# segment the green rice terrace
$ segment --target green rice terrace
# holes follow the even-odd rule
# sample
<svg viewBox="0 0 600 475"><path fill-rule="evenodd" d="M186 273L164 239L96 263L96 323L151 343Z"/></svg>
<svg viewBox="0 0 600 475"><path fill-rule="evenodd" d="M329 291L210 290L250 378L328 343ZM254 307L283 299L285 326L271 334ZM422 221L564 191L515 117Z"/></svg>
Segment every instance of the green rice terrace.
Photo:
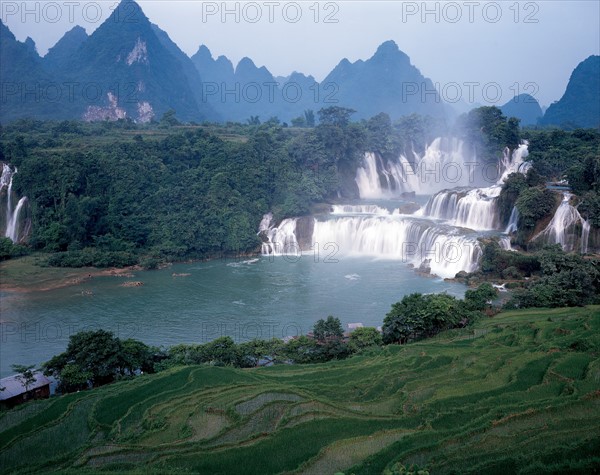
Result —
<svg viewBox="0 0 600 475"><path fill-rule="evenodd" d="M598 473L600 468L600 306L571 309L542 309L507 312L488 318L468 329L450 331L432 339L402 346L392 345L348 360L314 365L286 365L244 370L225 367L186 366L91 390L27 404L0 414L0 472L5 473L83 473L101 470L107 472L233 474L375 474L390 473L395 463L427 470L432 474Z"/></svg>

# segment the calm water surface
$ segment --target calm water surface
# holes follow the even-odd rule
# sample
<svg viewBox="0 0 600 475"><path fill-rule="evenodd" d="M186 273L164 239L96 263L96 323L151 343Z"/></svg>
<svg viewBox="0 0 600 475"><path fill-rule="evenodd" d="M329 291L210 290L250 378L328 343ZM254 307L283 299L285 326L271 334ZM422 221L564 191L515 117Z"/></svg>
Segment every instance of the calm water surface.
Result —
<svg viewBox="0 0 600 475"><path fill-rule="evenodd" d="M230 336L237 341L259 338L281 337L308 333L317 319L333 315L339 317L343 324L360 321L366 326L380 326L392 303L413 292L445 292L462 297L465 289L463 285L420 276L401 262L337 256L338 262L324 262L325 252L316 263L313 254L306 253L300 257L261 258L231 261L224 260L189 264L177 264L160 271L137 272L133 278L111 277L96 277L81 285L45 292L0 294L0 377L11 373L10 364L39 364L65 350L70 335L82 330L103 329L112 331L121 338L136 338L148 344L169 346L180 343L202 343L220 336ZM144 281L144 286L130 288L119 286L126 280ZM176 277L172 273L186 273L191 275Z"/></svg>

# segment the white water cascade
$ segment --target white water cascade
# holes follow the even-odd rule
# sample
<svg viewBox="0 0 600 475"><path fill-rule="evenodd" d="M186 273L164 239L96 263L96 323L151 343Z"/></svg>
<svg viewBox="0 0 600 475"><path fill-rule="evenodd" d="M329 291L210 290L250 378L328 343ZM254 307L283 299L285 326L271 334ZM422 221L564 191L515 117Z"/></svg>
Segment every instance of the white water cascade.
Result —
<svg viewBox="0 0 600 475"><path fill-rule="evenodd" d="M297 220L293 218L283 220L277 227L271 226L273 218L272 214L268 213L263 216L259 228L259 236L262 232L266 240L262 242L261 250L261 254L266 255L280 256L287 255L296 255L301 251L296 236L296 224Z"/></svg>
<svg viewBox="0 0 600 475"><path fill-rule="evenodd" d="M581 215L577 209L569 203L573 195L568 192L563 192L563 198L552 219L545 229L536 235L532 240L540 239L550 243L560 244L565 251L573 251L577 249L577 242L579 239L579 249L581 253L586 253L588 249L590 225ZM579 224L581 227L581 234L578 236L575 232L575 226Z"/></svg>
<svg viewBox="0 0 600 475"><path fill-rule="evenodd" d="M379 215L383 216L390 215L390 211L386 209L376 205L362 205L333 205L331 215Z"/></svg>
<svg viewBox="0 0 600 475"><path fill-rule="evenodd" d="M482 188L458 188L440 191L430 198L426 206L419 214L433 218L445 220L452 225L480 231L503 229L503 225L500 221L496 205L496 199L500 194L503 183L511 173L526 173L531 164L524 161L528 154L526 141L511 154L507 147L504 151L503 156L494 172L489 172L484 168L482 173L488 181L495 180L491 186ZM516 220L513 229L516 230Z"/></svg>
<svg viewBox="0 0 600 475"><path fill-rule="evenodd" d="M466 236L459 233L457 229L447 226L438 226L426 220L413 218L394 213L383 214L378 206L366 205L358 215L340 216L338 210L323 218L315 219L311 240L311 249L334 246L338 254L348 257L367 257L397 260L443 278L452 278L460 271L472 272L476 269L481 250L475 236ZM265 235L268 239L262 246L262 254L268 256L289 255L298 256L301 251L296 234L296 219L285 219L277 227L273 226L266 230ZM271 222L272 217L264 215L261 227ZM371 209L374 213L366 214L365 209Z"/></svg>
<svg viewBox="0 0 600 475"><path fill-rule="evenodd" d="M421 212L423 216L428 216L433 218L447 220L449 224L456 226L469 228L475 230L493 230L497 228L497 214L495 204L495 198L500 194L500 187L492 187L488 188L477 188L468 190L462 189L440 192L432 197Z"/></svg>
<svg viewBox="0 0 600 475"><path fill-rule="evenodd" d="M464 156L462 142L455 139L448 141L436 138L420 158L415 152L412 164L404 155L394 162L385 162L381 156L373 153L366 154L362 167L358 168L355 179L362 203L333 205L330 214L314 218L309 233L304 231L298 236L296 219L286 219L274 227L270 213L264 216L260 226L263 238L262 255L297 255L301 251L333 244L340 256L370 257L376 259L390 259L412 265L419 270L444 278L452 278L461 271L472 272L476 270L482 250L477 239L483 231L499 230L502 225L499 220L495 202L500 193L503 182L510 173L526 171L527 142L523 144L511 154L508 148L493 171L476 176L476 161ZM412 215L402 214L396 204L406 191L421 194L433 194L425 206ZM368 203L366 199L396 199L383 205ZM509 236L501 236L501 246L506 249L511 249ZM510 217L515 229L518 215ZM300 249L299 240L307 249Z"/></svg>
<svg viewBox="0 0 600 475"><path fill-rule="evenodd" d="M508 224L504 232L507 234L509 234L517 231L518 227L519 214L518 210L515 205L512 210L511 213Z"/></svg>
<svg viewBox="0 0 600 475"><path fill-rule="evenodd" d="M363 162L363 166L358 168L355 180L359 190L360 199L383 199L401 195L406 192L414 192L421 195L426 195L434 193L450 186L464 186L473 185L475 178L475 162L466 157L463 151L463 142L456 139L446 141L441 138L436 138L426 149L421 157L414 150L412 160L401 154L397 160L386 161L380 156L374 153L366 153Z"/></svg>
<svg viewBox="0 0 600 475"><path fill-rule="evenodd" d="M13 171L8 164L3 164L2 173L0 177L0 192L6 189L6 205L4 214L6 223L5 227L4 236L10 239L14 242L18 242L21 237L20 223L19 219L22 211L27 202L27 198L25 197L20 198L15 208L13 208L13 193L12 188L14 175L18 172L16 166Z"/></svg>

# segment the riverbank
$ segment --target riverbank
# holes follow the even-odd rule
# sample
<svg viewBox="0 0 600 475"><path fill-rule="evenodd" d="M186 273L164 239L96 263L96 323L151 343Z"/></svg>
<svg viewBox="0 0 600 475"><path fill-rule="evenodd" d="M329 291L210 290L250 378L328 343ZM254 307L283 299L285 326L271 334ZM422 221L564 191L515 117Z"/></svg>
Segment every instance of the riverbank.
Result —
<svg viewBox="0 0 600 475"><path fill-rule="evenodd" d="M134 266L122 268L109 268L103 269L91 267L75 268L65 268L42 266L41 263L49 256L46 254L33 254L0 263L0 291L11 292L43 292L80 284L95 277L106 276L131 277L133 272L143 270L138 266Z"/></svg>
<svg viewBox="0 0 600 475"><path fill-rule="evenodd" d="M75 268L55 267L42 265L51 254L42 253L33 254L0 262L0 291L11 292L44 292L81 284L95 277L102 277L111 276L124 278L133 277L133 273L148 270L139 265L129 266L121 268L113 267L107 268L87 267ZM222 259L231 259L233 256L221 255L164 263L158 266L156 270L164 269L174 264L191 264L197 262L207 262ZM260 256L260 252L237 254L233 259L246 259Z"/></svg>

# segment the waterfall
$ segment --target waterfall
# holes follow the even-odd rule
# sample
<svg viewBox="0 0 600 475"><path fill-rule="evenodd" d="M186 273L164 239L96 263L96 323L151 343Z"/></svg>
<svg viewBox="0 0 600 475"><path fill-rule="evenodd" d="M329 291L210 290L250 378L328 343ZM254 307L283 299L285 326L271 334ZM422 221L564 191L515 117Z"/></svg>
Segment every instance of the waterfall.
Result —
<svg viewBox="0 0 600 475"><path fill-rule="evenodd" d="M414 150L412 161L402 154L395 160L384 161L380 155L370 152L365 154L362 166L358 168L355 179L361 199L381 199L397 196L404 192L414 192L418 194L432 194L450 186L465 186L472 185L474 181L475 162L466 160L463 150L463 142L456 139L449 140L449 146L444 148L443 140L439 136L426 148L424 154L420 157Z"/></svg>
<svg viewBox="0 0 600 475"><path fill-rule="evenodd" d="M455 226L464 227L475 230L491 230L496 229L497 219L497 214L495 204L495 198L499 195L500 187L491 187L489 188L478 188L467 190L463 189L444 191L438 193L429 200L423 210L421 210L420 215L430 217L436 219L442 219Z"/></svg>
<svg viewBox="0 0 600 475"><path fill-rule="evenodd" d="M511 153L507 148L496 168L494 177L481 176L478 181L475 176L476 160L470 161L465 157L463 143L456 139L443 143L440 137L429 145L422 156L412 151L412 161L402 154L395 160L386 160L378 153L367 153L356 173L355 179L362 200L388 199L398 197L407 192L432 195L424 207L412 215L401 214L401 209L365 203L333 205L329 216L319 216L310 220L310 226L300 225L297 219L286 219L276 226L272 222L272 214L264 215L258 232L263 238L262 254L269 255L297 254L301 251L334 244L339 256L355 256L396 260L413 266L419 270L444 278L452 278L461 271L472 272L476 270L482 252L476 233L465 230L484 231L497 230L500 226L496 204L503 182L510 173L527 171L529 165L524 160L527 155L527 142ZM511 249L509 236L501 236L500 245L506 249ZM508 229L516 229L518 214L515 208Z"/></svg>
<svg viewBox="0 0 600 475"><path fill-rule="evenodd" d="M389 210L380 207L376 205L368 205L332 205L332 215L361 215L365 214L370 215L387 215L391 214Z"/></svg>
<svg viewBox="0 0 600 475"><path fill-rule="evenodd" d="M508 236L500 236L499 240L499 244L500 246L503 250L514 251L511 244L510 237Z"/></svg>
<svg viewBox="0 0 600 475"><path fill-rule="evenodd" d="M259 230L258 234L259 234L264 231L266 232L270 228L273 217L272 213L268 212L270 213L265 214L262 219L259 225Z"/></svg>
<svg viewBox="0 0 600 475"><path fill-rule="evenodd" d="M434 225L426 221L392 216L373 216L369 217L343 217L315 222L313 242L321 246L328 243L336 243L340 255L373 257L374 258L399 260L410 264L443 278L451 278L461 271L471 272L476 269L481 250L475 238L461 235L452 228Z"/></svg>
<svg viewBox="0 0 600 475"><path fill-rule="evenodd" d="M519 214L518 210L515 205L512 210L510 215L509 222L504 232L507 234L509 234L517 231L518 227L517 228L519 218Z"/></svg>
<svg viewBox="0 0 600 475"><path fill-rule="evenodd" d="M285 219L276 227L270 227L272 220L272 214L270 212L262 218L259 233L263 232L267 240L261 244L261 254L266 255L280 256L285 255L298 255L301 251L296 236L296 224L297 220L295 218L289 219Z"/></svg>
<svg viewBox="0 0 600 475"><path fill-rule="evenodd" d="M311 248L334 244L340 256L355 256L397 260L443 278L452 278L460 271L473 272L476 268L481 252L479 244L474 236L464 236L452 227L435 225L428 221L404 217L395 213L384 215L378 214L351 216L341 216L332 213L330 217L315 219L311 240ZM267 241L262 244L262 255L298 255L301 251L296 234L296 219L285 219L277 227L273 226L266 230Z"/></svg>
<svg viewBox="0 0 600 475"><path fill-rule="evenodd" d="M515 151L511 155L510 149L506 148L504 149L503 156L498 165L498 172L499 178L496 183L496 184L501 186L511 173L519 173L526 174L532 165L531 162L527 162L523 160L528 156L528 141L524 140Z"/></svg>
<svg viewBox="0 0 600 475"><path fill-rule="evenodd" d="M582 253L587 252L588 246L590 225L581 215L578 210L569 203L572 196L570 192L563 192L563 198L552 219L545 229L532 238L532 240L540 239L550 243L560 244L565 251L575 251L578 237L575 232L575 227L578 223L583 228L579 237L580 244L579 248Z"/></svg>
<svg viewBox="0 0 600 475"><path fill-rule="evenodd" d="M12 215L7 217L7 225L6 229L5 236L9 238L14 242L18 242L20 234L19 233L18 221L20 213L23 207L27 201L27 197L22 197L19 201Z"/></svg>
<svg viewBox="0 0 600 475"><path fill-rule="evenodd" d="M454 188L450 190L442 190L431 197L426 205L418 214L436 219L442 219L453 225L480 231L501 229L496 204L496 200L500 194L504 182L511 173L526 173L532 164L524 161L528 154L528 144L525 140L511 155L509 148L505 149L497 168L498 179L490 186L485 188ZM518 215L515 208L507 229L512 229L511 233L516 230Z"/></svg>
<svg viewBox="0 0 600 475"><path fill-rule="evenodd" d="M481 167L474 157L465 156L463 141L451 138L447 147L443 147L444 142L439 136L426 148L422 157L413 151L413 162L402 154L395 160L386 161L378 154L370 152L365 154L362 165L357 170L355 179L361 199L383 199L397 196L404 192L414 192L421 195L433 194L448 188L468 187L472 188L478 185L500 186L511 173L526 173L532 164L524 160L528 155L528 142L524 141L513 153L506 147L494 173L490 176L489 167Z"/></svg>
<svg viewBox="0 0 600 475"><path fill-rule="evenodd" d="M6 188L6 198L5 219L6 223L5 227L4 236L10 239L14 242L17 242L22 239L25 232L18 232L21 231L25 231L25 229L20 229L20 223L19 219L22 211L27 202L27 197L21 197L17 204L13 210L13 193L12 189L14 176L18 171L16 167L13 172L8 164L3 164L2 170L2 174L0 177L0 192Z"/></svg>

